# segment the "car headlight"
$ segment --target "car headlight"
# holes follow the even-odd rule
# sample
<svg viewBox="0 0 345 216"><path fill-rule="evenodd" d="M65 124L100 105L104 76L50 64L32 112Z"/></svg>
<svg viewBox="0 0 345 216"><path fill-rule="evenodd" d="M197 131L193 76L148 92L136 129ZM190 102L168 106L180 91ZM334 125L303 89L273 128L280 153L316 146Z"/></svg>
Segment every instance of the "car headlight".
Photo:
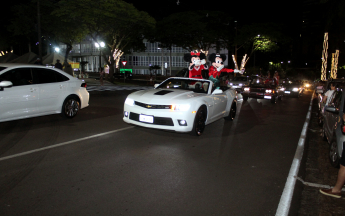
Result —
<svg viewBox="0 0 345 216"><path fill-rule="evenodd" d="M239 86L243 86L242 82L241 84L240 82Z"/></svg>
<svg viewBox="0 0 345 216"><path fill-rule="evenodd" d="M310 87L310 85L308 84L304 85L307 87Z"/></svg>
<svg viewBox="0 0 345 216"><path fill-rule="evenodd" d="M296 91L295 92L299 91L299 88L293 88L292 91Z"/></svg>
<svg viewBox="0 0 345 216"><path fill-rule="evenodd" d="M244 91L250 91L250 89L251 88L248 87L244 88Z"/></svg>
<svg viewBox="0 0 345 216"><path fill-rule="evenodd" d="M126 98L125 103L126 104L132 106L134 106L134 100L129 98Z"/></svg>
<svg viewBox="0 0 345 216"><path fill-rule="evenodd" d="M171 110L176 111L187 111L190 107L190 105L188 104L176 104L178 105L173 105L171 106Z"/></svg>
<svg viewBox="0 0 345 216"><path fill-rule="evenodd" d="M282 87L282 88L279 89L282 91L284 91L286 89Z"/></svg>
<svg viewBox="0 0 345 216"><path fill-rule="evenodd" d="M230 83L230 85L233 85L233 83Z"/></svg>

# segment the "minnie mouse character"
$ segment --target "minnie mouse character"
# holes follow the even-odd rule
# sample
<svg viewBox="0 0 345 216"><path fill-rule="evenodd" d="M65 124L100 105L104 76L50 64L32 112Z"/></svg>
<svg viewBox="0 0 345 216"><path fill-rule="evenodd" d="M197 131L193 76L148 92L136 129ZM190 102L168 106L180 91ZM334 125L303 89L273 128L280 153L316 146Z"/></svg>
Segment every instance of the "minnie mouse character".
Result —
<svg viewBox="0 0 345 216"><path fill-rule="evenodd" d="M219 87L220 85L219 77L222 72L231 73L231 72L240 73L241 71L234 69L236 70L224 68L224 63L222 63L226 60L226 56L225 54L211 53L209 57L209 61L211 62L212 66L210 66L209 71L209 79L214 82L215 86L215 87Z"/></svg>
<svg viewBox="0 0 345 216"><path fill-rule="evenodd" d="M201 75L202 70L206 69L207 71L208 67L206 64L206 57L204 53L200 53L192 52L184 55L184 59L185 61L190 63L189 70L189 78L202 79L202 73Z"/></svg>

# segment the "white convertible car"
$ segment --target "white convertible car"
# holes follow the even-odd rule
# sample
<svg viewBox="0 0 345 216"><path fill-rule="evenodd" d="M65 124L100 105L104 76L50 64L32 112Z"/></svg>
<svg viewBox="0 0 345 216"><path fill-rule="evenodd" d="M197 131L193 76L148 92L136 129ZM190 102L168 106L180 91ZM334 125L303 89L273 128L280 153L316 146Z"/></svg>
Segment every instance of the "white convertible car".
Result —
<svg viewBox="0 0 345 216"><path fill-rule="evenodd" d="M206 125L211 123L219 119L223 118L227 120L233 120L236 114L236 109L237 103L235 90L225 87L222 89L213 89L213 82L209 80L174 77L167 79L160 84L156 84L154 89L145 90L134 92L127 96L124 105L124 115L123 119L125 122L140 126L158 129L172 130L178 132L190 132L198 136L202 134Z"/></svg>

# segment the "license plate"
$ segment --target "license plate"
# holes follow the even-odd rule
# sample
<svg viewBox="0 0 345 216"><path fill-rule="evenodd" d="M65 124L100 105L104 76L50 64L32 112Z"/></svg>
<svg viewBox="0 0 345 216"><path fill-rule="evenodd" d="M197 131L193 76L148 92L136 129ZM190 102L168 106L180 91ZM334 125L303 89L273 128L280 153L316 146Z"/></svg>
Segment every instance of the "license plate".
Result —
<svg viewBox="0 0 345 216"><path fill-rule="evenodd" d="M271 96L264 96L264 99L271 99Z"/></svg>
<svg viewBox="0 0 345 216"><path fill-rule="evenodd" d="M139 115L139 121L143 122L152 123L153 123L153 116L141 115Z"/></svg>
<svg viewBox="0 0 345 216"><path fill-rule="evenodd" d="M290 94L292 92L288 91L285 91L286 94Z"/></svg>

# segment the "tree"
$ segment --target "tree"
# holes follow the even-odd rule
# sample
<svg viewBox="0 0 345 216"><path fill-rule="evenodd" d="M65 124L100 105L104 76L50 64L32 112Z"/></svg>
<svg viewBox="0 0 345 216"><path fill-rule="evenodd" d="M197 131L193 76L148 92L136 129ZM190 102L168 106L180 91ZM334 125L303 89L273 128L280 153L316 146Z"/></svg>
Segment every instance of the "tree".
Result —
<svg viewBox="0 0 345 216"><path fill-rule="evenodd" d="M72 1L66 0L61 0L59 3L60 7L55 13L64 20L72 19L77 20L82 20L83 24L87 30L89 34L94 40L99 42L103 39L110 54L109 58L106 57L106 52L102 52L104 59L110 67L110 79L113 79L113 73L123 53L129 51L130 49L141 50L145 49L143 42L144 36L155 27L155 20L145 12L139 11L132 5L121 0L76 0Z"/></svg>
<svg viewBox="0 0 345 216"><path fill-rule="evenodd" d="M248 60L256 51L265 52L271 52L275 51L279 49L278 43L285 43L290 40L284 35L280 29L278 24L272 23L253 23L255 24L246 25L239 29L239 35L235 39L234 43L238 44L237 49L244 49L246 54L248 55Z"/></svg>
<svg viewBox="0 0 345 216"><path fill-rule="evenodd" d="M228 27L224 24L231 19L227 15L222 12L216 11L190 11L186 12L176 13L169 16L158 22L156 34L154 40L161 42L164 47L169 48L174 45L179 46L190 51L196 50L199 51L203 51L207 54L208 50L216 45L220 40L222 32Z"/></svg>
<svg viewBox="0 0 345 216"><path fill-rule="evenodd" d="M56 44L61 43L65 44L67 48L65 52L65 58L64 62L65 66L68 65L67 61L69 53L72 49L72 44L80 41L86 36L86 32L82 22L79 20L67 19L61 20L57 13L53 11L60 9L56 7L56 0L40 0L41 22L42 38L46 41L51 44ZM14 11L14 15L8 28L13 34L15 36L21 36L25 37L29 41L37 41L37 0L33 0L28 4L20 4L15 6L13 10Z"/></svg>

